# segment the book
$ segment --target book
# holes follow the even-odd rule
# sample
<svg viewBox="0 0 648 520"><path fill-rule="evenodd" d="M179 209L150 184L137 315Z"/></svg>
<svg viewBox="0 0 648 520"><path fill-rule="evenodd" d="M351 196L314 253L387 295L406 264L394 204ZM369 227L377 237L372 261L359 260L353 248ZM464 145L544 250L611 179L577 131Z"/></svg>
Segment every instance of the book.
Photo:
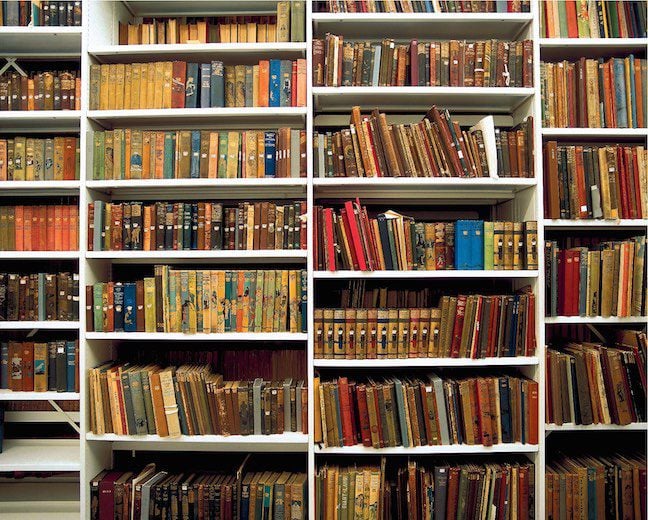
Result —
<svg viewBox="0 0 648 520"><path fill-rule="evenodd" d="M387 37L376 43L346 40L343 36L327 33L324 39L313 39L313 54L317 56L317 63L322 65L322 74L317 66L313 70L313 87L387 86L411 86L492 87L533 87L533 57L531 40L517 41L489 40L489 52L484 42L457 40L424 42L417 39L411 40L408 45ZM490 60L490 69L487 74L482 65ZM519 67L507 66L519 62ZM325 51L320 59L320 49ZM419 71L419 60L423 66Z"/></svg>
<svg viewBox="0 0 648 520"><path fill-rule="evenodd" d="M543 126L557 128L646 128L647 100L646 91L646 59L636 57L632 54L622 57L592 59L583 57L576 61L541 62L540 67L541 86L543 99L542 108Z"/></svg>
<svg viewBox="0 0 648 520"><path fill-rule="evenodd" d="M217 61L209 62L210 70L215 71L223 70L223 74L216 74L208 83L200 81L199 71L201 64L178 61L168 61L143 64L94 64L90 66L90 110L155 109L178 108L196 108L200 103L200 108L262 106L259 100L273 95L273 85L267 81L246 84L245 80L246 69L253 73L254 65L230 65ZM286 85L296 93L295 97L276 97L276 103L269 105L279 107L294 107L305 106L306 74L298 74L294 81L282 82L282 89ZM130 95L126 96L128 84L116 81L116 75L122 72L131 78ZM293 65L299 70L305 70L305 60L299 59L293 62L286 60L286 65L292 69ZM220 85L223 81L224 96L211 95L212 79L216 82L215 91L220 92ZM153 88L158 95L133 95L137 92L153 92ZM259 74L266 69L261 62L256 65L259 69ZM235 80L238 72L239 81ZM238 95L234 95L235 89Z"/></svg>
<svg viewBox="0 0 648 520"><path fill-rule="evenodd" d="M32 1L6 0L0 6L0 26L30 26L39 27L46 26L77 27L81 26L82 4L81 0L69 1L62 0L52 1L46 0Z"/></svg>
<svg viewBox="0 0 648 520"><path fill-rule="evenodd" d="M80 141L78 137L58 136L51 138L42 139L25 136L13 136L6 139L0 139L0 181L32 181L55 180L80 180Z"/></svg>
<svg viewBox="0 0 648 520"><path fill-rule="evenodd" d="M22 76L15 72L6 72L0 75L0 111L76 110L80 110L80 99L81 83L79 71L64 71L57 70L44 72L26 72L27 76Z"/></svg>
<svg viewBox="0 0 648 520"><path fill-rule="evenodd" d="M0 250L7 251L73 251L79 249L79 213L77 205L52 205L24 206L0 206Z"/></svg>
<svg viewBox="0 0 648 520"><path fill-rule="evenodd" d="M437 1L415 0L377 0L373 2L365 2L342 0L321 0L314 2L314 12L349 13L428 13L497 12L530 12L530 4L529 0L522 0L518 2L466 2L457 0Z"/></svg>

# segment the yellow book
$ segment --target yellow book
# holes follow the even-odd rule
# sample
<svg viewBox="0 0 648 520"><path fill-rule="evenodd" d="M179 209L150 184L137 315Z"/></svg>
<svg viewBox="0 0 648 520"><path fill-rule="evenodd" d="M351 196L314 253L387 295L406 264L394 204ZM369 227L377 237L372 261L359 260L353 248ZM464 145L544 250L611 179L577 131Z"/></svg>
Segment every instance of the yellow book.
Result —
<svg viewBox="0 0 648 520"><path fill-rule="evenodd" d="M257 178L261 178L265 177L265 139L264 132L258 130L257 135Z"/></svg>
<svg viewBox="0 0 648 520"><path fill-rule="evenodd" d="M279 1L277 4L277 18L276 41L281 42L290 42L290 2L286 1Z"/></svg>
<svg viewBox="0 0 648 520"><path fill-rule="evenodd" d="M124 109L132 109L132 70L133 64L126 64L124 72L124 101L123 103Z"/></svg>
<svg viewBox="0 0 648 520"><path fill-rule="evenodd" d="M115 69L115 108L120 109L124 109L124 94L125 72L125 64L116 64L113 66Z"/></svg>
<svg viewBox="0 0 648 520"><path fill-rule="evenodd" d="M209 132L209 151L208 174L208 178L217 178L218 158L218 144L219 136L218 132Z"/></svg>
<svg viewBox="0 0 648 520"><path fill-rule="evenodd" d="M267 24L263 23L259 23L258 25L257 23L257 29L256 33L257 37L257 42L258 42L262 43L267 42Z"/></svg>
<svg viewBox="0 0 648 520"><path fill-rule="evenodd" d="M141 109L148 108L148 88L147 84L148 80L148 68L154 65L146 63L140 64L139 99L139 108Z"/></svg>
<svg viewBox="0 0 648 520"><path fill-rule="evenodd" d="M171 108L172 104L171 100L172 94L172 71L173 65L171 61L166 61L163 66L164 70L163 74L164 78L163 82L162 99L162 108L166 109Z"/></svg>
<svg viewBox="0 0 648 520"><path fill-rule="evenodd" d="M47 343L34 343L34 350L33 354L34 360L34 392L45 392L48 388L48 348Z"/></svg>
<svg viewBox="0 0 648 520"><path fill-rule="evenodd" d="M246 29L247 35L247 40L245 40L249 43L256 43L257 41L257 24L253 22L249 22Z"/></svg>
<svg viewBox="0 0 648 520"><path fill-rule="evenodd" d="M130 108L135 109L140 109L141 78L141 64L135 63L131 64L132 77L132 81L130 86L131 90L130 100Z"/></svg>
<svg viewBox="0 0 648 520"><path fill-rule="evenodd" d="M278 272L275 278L275 320L273 332L281 332L287 330L287 326L289 298L289 273L286 269ZM280 276L280 281L276 279Z"/></svg>
<svg viewBox="0 0 648 520"><path fill-rule="evenodd" d="M295 270L290 270L288 273L288 304L289 314L288 318L289 328L289 332L299 332L299 305L301 300L301 296L297 289L298 283L298 278L300 275L299 271Z"/></svg>
<svg viewBox="0 0 648 520"><path fill-rule="evenodd" d="M122 151L123 151L124 129L115 129L113 132L114 145L113 152L113 179L121 179L123 170L124 159Z"/></svg>
<svg viewBox="0 0 648 520"><path fill-rule="evenodd" d="M116 86L116 76L117 68L116 64L108 65L108 81L107 85L108 105L108 110L117 109Z"/></svg>
<svg viewBox="0 0 648 520"><path fill-rule="evenodd" d="M153 99L149 101L154 109L159 109L163 108L163 103L165 80L165 62L154 62L154 92Z"/></svg>
<svg viewBox="0 0 648 520"><path fill-rule="evenodd" d="M240 43L246 43L247 41L247 24L243 23L241 24L237 24L237 32L238 30L237 38L237 42Z"/></svg>
<svg viewBox="0 0 648 520"><path fill-rule="evenodd" d="M259 107L258 97L259 85L259 66L254 64L253 69L253 80L252 103L252 107Z"/></svg>
<svg viewBox="0 0 648 520"><path fill-rule="evenodd" d="M257 178L257 132L251 130L246 132L245 131L246 141L246 171L245 178Z"/></svg>
<svg viewBox="0 0 648 520"><path fill-rule="evenodd" d="M176 400L175 393L172 371L172 369L168 369L160 372L159 374L166 419L169 433L169 437L180 437L181 433L178 412L178 408Z"/></svg>
<svg viewBox="0 0 648 520"><path fill-rule="evenodd" d="M226 178L237 178L238 176L239 151L240 147L239 142L240 134L238 131L228 132L228 146L227 165Z"/></svg>
<svg viewBox="0 0 648 520"><path fill-rule="evenodd" d="M144 108L153 108L155 101L156 94L155 85L155 64L151 63L147 68L147 80L146 84L147 88L147 104Z"/></svg>
<svg viewBox="0 0 648 520"><path fill-rule="evenodd" d="M106 64L102 64L100 67L100 75L99 98L99 110L105 110L109 109L108 87L109 79L109 75L110 65Z"/></svg>
<svg viewBox="0 0 648 520"><path fill-rule="evenodd" d="M35 180L35 164L34 156L35 152L36 140L32 138L27 138L25 142L25 180L30 181ZM38 140L39 143L43 141Z"/></svg>
<svg viewBox="0 0 648 520"><path fill-rule="evenodd" d="M246 102L245 79L245 65L235 65L235 85L234 89L235 95L235 107L245 107L246 105L245 100Z"/></svg>
<svg viewBox="0 0 648 520"><path fill-rule="evenodd" d="M155 278L144 278L144 301L145 323L145 332L149 333L156 332L156 303L155 282Z"/></svg>
<svg viewBox="0 0 648 520"><path fill-rule="evenodd" d="M196 299L197 295L197 285L196 270L188 270L188 292L189 296L188 315L189 333L194 335L197 331L197 303Z"/></svg>
<svg viewBox="0 0 648 520"><path fill-rule="evenodd" d="M203 328L202 332L207 333L211 333L211 280L210 271L206 270L202 272L202 312Z"/></svg>

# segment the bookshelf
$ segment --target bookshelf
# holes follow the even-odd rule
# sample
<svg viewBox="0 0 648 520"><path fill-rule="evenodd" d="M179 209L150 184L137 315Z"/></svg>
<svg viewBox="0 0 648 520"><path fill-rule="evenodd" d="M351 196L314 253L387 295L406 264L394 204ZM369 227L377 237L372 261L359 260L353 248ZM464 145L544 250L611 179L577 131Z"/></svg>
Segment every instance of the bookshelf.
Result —
<svg viewBox="0 0 648 520"><path fill-rule="evenodd" d="M537 1L531 1L531 13L397 14L312 13L311 2L306 2L306 43L285 43L142 45L117 45L118 22L131 16L212 15L244 10L247 15L274 11L276 0L233 2L160 1L84 1L83 28L0 28L0 49L15 57L79 58L81 64L83 93L81 111L0 112L0 133L80 133L82 175L79 181L0 182L1 197L78 196L80 212L80 251L0 252L0 262L62 261L79 264L80 287L110 278L113 269L138 269L157 264L243 267L247 265L306 268L308 285L308 331L312 331L316 294L333 284L354 280L452 284L467 280L476 285L504 282L514 290L530 284L536 296L536 355L531 357L470 359L464 358L366 359L315 359L312 333L236 333L204 334L87 332L84 312L76 322L0 322L0 331L36 330L79 333L81 386L79 393L24 393L20 400L79 400L80 441L59 442L38 439L27 443L7 441L0 457L0 471L79 471L81 518L89 517L89 479L113 462L117 452L205 452L298 453L306 455L310 494L310 518L314 518L314 475L318 462L330 455L362 461L361 456L522 454L535 463L536 518L544 518L545 437L552 433L569 436L571 432L648 431L646 424L585 426L544 424L545 336L547 327L563 325L602 326L647 326L647 317L544 317L544 248L539 248L540 270L502 271L317 271L313 263L313 222L309 217L306 251L87 251L87 203L93 200L217 200L306 199L309 216L318 200L347 200L358 196L363 203L389 205L423 204L468 207L472 205L490 206L494 218L538 221L538 244L543 244L547 234L577 231L648 232L648 220L543 220L543 141L647 143L648 129L542 128L541 119L540 60L544 57L605 56L630 52L646 56L648 39L540 39ZM95 435L89 431L89 391L85 375L87 369L115 358L118 345L128 346L140 341L146 349L173 342L210 343L215 350L224 346L295 343L306 351L309 395L308 435L290 434L263 436L186 436L170 439L153 436ZM461 445L374 449L361 446L325 449L314 443L313 380L316 371L328 375L344 374L346 370L368 371L455 369L485 371L491 368L519 370L539 383L539 445L513 443L490 447ZM364 112L379 107L393 121L416 121L433 103L448 109L466 126L489 114L496 116L496 126L513 126L529 115L534 115L534 178L312 178L313 130L346 125L351 107L359 105ZM312 40L328 31L354 39L377 40L387 35L399 39L493 38L533 40L534 88L408 87L312 87ZM227 179L92 180L92 132L130 126L149 129L258 129L283 126L307 129L308 178ZM88 79L90 63L123 63L167 60L253 62L272 58L307 58L307 107L271 108L89 110ZM17 393L0 392L0 402L18 399ZM80 309L86 309L85 292L80 292Z"/></svg>

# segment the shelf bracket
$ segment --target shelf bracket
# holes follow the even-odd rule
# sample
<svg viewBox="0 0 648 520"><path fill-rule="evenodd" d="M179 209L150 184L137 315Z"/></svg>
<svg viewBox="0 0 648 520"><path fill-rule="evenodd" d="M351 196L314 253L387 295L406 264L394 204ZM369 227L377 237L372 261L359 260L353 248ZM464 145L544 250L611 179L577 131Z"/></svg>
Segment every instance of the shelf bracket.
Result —
<svg viewBox="0 0 648 520"><path fill-rule="evenodd" d="M65 420L77 433L81 434L81 430L79 425L75 422L69 414L65 411L53 400L48 400L49 404L53 407L55 411L62 415Z"/></svg>
<svg viewBox="0 0 648 520"><path fill-rule="evenodd" d="M1 75L10 68L14 69L22 76L26 78L27 74L16 62L17 58L13 57L4 57L7 63L0 69L0 75Z"/></svg>

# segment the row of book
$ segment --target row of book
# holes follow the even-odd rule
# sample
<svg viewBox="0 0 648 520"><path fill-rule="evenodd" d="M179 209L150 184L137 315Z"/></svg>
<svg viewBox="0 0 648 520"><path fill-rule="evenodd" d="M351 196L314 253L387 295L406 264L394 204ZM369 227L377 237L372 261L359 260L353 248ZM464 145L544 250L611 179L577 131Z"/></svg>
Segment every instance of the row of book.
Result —
<svg viewBox="0 0 648 520"><path fill-rule="evenodd" d="M272 381L261 380L225 381L222 375L212 372L210 365L190 364L165 368L155 365L134 365L129 363L109 362L89 370L89 392L93 397L90 404L90 419L91 431L96 434L113 433L120 435L135 435L156 434L162 437L177 437L181 435L265 435L307 431L307 400L308 390L303 380L288 379Z"/></svg>
<svg viewBox="0 0 648 520"><path fill-rule="evenodd" d="M81 26L82 18L82 0L71 1L57 0L56 1L44 0L21 1L17 0L5 0L0 5L0 26Z"/></svg>
<svg viewBox="0 0 648 520"><path fill-rule="evenodd" d="M0 251L74 251L79 249L79 210L77 205L61 205L38 205L0 206Z"/></svg>
<svg viewBox="0 0 648 520"><path fill-rule="evenodd" d="M155 266L155 276L134 282L99 282L86 287L86 320L89 331L102 332L174 332L190 333L255 332L306 332L306 270L249 270L245 271L203 270L179 270L164 266Z"/></svg>
<svg viewBox="0 0 648 520"><path fill-rule="evenodd" d="M588 145L584 146L560 145L555 141L547 141L544 146L544 170L545 217L553 219L639 219L648 217L648 151L643 146L631 145L605 146Z"/></svg>
<svg viewBox="0 0 648 520"><path fill-rule="evenodd" d="M315 475L316 519L335 518L338 512L341 518L359 519L372 518L378 520L437 519L470 520L480 518L508 518L535 519L535 467L528 459L504 458L491 461L468 459L442 459L424 463L411 459L404 463L400 462L393 472L387 469L383 459L380 465L360 465L340 466L336 464L324 464L319 466Z"/></svg>
<svg viewBox="0 0 648 520"><path fill-rule="evenodd" d="M314 177L522 177L533 177L533 117L528 117L519 125L509 130L495 129L493 117L488 116L469 129L462 130L457 121L452 119L447 110L439 110L433 105L419 124L388 124L386 115L374 109L369 117L361 115L359 107L352 107L349 128L337 132L315 133L313 139Z"/></svg>
<svg viewBox="0 0 648 520"><path fill-rule="evenodd" d="M646 102L648 89L646 84L647 70L647 61L630 55L622 58L582 59L572 62L566 60L554 63L544 62L540 63L540 72L542 92L542 118L544 127L633 128L645 128L647 112Z"/></svg>
<svg viewBox="0 0 648 520"><path fill-rule="evenodd" d="M587 425L596 424L613 424L626 425L636 422L646 422L646 396L645 363L644 352L624 346L612 347L591 343L571 343L560 349L547 349L546 375L547 379L546 421L559 425L566 423Z"/></svg>
<svg viewBox="0 0 648 520"><path fill-rule="evenodd" d="M529 379L505 375L478 377L442 377L431 373L426 379L389 377L377 380L369 379L365 382L354 382L343 376L334 381L315 381L315 424L321 424L321 437L315 431L315 442L322 442L325 447L361 445L376 448L458 444L491 446L496 444L516 442L530 444L538 444L538 383Z"/></svg>
<svg viewBox="0 0 648 520"><path fill-rule="evenodd" d="M137 18L128 23L119 23L119 44L126 45L150 44L229 43L304 42L305 38L305 2L297 0L291 1L279 1L276 5L276 14L261 16L235 16L163 18Z"/></svg>
<svg viewBox="0 0 648 520"><path fill-rule="evenodd" d="M0 181L30 181L53 180L78 180L80 176L80 138L71 136L61 136L43 139L21 136L5 139L0 139Z"/></svg>
<svg viewBox="0 0 648 520"><path fill-rule="evenodd" d="M350 201L338 213L332 208L315 207L316 248L315 261L318 268L334 271L338 268L350 270L515 270L538 268L537 243L537 222L485 222L481 220L458 220L454 222L417 222L412 218L390 210L369 219L366 207Z"/></svg>
<svg viewBox="0 0 648 520"><path fill-rule="evenodd" d="M478 295L442 296L440 307L428 308L358 308L314 309L315 340L314 353L315 359L333 359L446 358L463 357L477 359L496 357L533 356L535 352L534 310L536 302L533 295L487 296Z"/></svg>
<svg viewBox="0 0 648 520"><path fill-rule="evenodd" d="M380 43L345 41L344 37L328 33L324 39L313 39L312 49L313 57L313 86L339 87L344 86L439 86L462 87L533 87L533 63L532 40L506 41L499 40L473 41L458 40L423 42L415 39L408 44L401 44L392 39L383 39Z"/></svg>
<svg viewBox="0 0 648 520"><path fill-rule="evenodd" d="M602 2L598 1L577 2L576 0L544 0L539 3L540 13L540 35L547 38L646 38L646 0L631 0Z"/></svg>
<svg viewBox="0 0 648 520"><path fill-rule="evenodd" d="M646 457L645 452L622 450L615 446L612 450L597 450L593 453L589 451L581 454L556 453L547 461L545 473L545 500L547 517L557 520L597 518L645 518L648 499L646 492Z"/></svg>
<svg viewBox="0 0 648 520"><path fill-rule="evenodd" d="M79 392L79 348L78 341L67 341L62 340L45 342L28 342L9 341L0 343L0 390L10 390L18 392L44 392L48 391L61 392Z"/></svg>
<svg viewBox="0 0 648 520"><path fill-rule="evenodd" d="M481 12L495 12L499 13L514 12L530 12L530 0L522 0L514 2L503 0L486 0L477 2L462 0L315 0L312 8L316 12L349 13L444 13Z"/></svg>
<svg viewBox="0 0 648 520"><path fill-rule="evenodd" d="M140 202L108 203L99 200L88 204L88 250L100 251L137 250L277 250L306 249L306 201L283 204L276 204L272 202L240 202L237 207L224 207L224 203L208 202L156 202L148 204Z"/></svg>
<svg viewBox="0 0 648 520"><path fill-rule="evenodd" d="M122 64L94 64L90 66L90 110L194 108L227 107L306 107L306 60L260 60L257 65L224 65L220 60L209 63L188 63L183 61Z"/></svg>
<svg viewBox="0 0 648 520"><path fill-rule="evenodd" d="M203 471L176 472L158 469L153 462L138 471L102 471L90 481L90 520L117 519L180 518L241 519L245 518L305 520L308 516L308 478L306 473L292 473L287 471L245 472L241 469L229 472Z"/></svg>
<svg viewBox="0 0 648 520"><path fill-rule="evenodd" d="M547 240L545 246L545 269L547 309L548 316L587 316L618 317L641 316L645 315L646 236L639 236L626 240L603 242L597 244L572 247L561 247L557 241Z"/></svg>
<svg viewBox="0 0 648 520"><path fill-rule="evenodd" d="M81 100L81 79L78 71L47 71L33 73L23 76L15 72L0 75L0 111L66 110L80 110Z"/></svg>
<svg viewBox="0 0 648 520"><path fill-rule="evenodd" d="M94 180L163 179L186 178L229 178L306 177L307 168L306 155L306 131L284 127L272 131L218 131L196 130L156 131L127 128L93 132L94 144L92 174Z"/></svg>
<svg viewBox="0 0 648 520"><path fill-rule="evenodd" d="M0 273L0 321L75 321L79 319L79 277L78 273L61 272L57 273L36 273L23 275L15 273Z"/></svg>

